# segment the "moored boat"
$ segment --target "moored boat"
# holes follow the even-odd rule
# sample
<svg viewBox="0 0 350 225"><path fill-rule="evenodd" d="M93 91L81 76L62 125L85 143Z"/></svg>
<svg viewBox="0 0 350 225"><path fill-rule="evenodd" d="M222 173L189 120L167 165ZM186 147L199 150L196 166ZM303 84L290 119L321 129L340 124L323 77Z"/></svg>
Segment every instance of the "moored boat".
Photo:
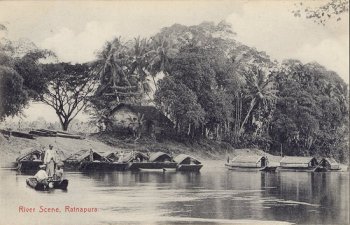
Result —
<svg viewBox="0 0 350 225"><path fill-rule="evenodd" d="M77 170L87 171L94 170L108 170L111 168L109 160L108 160L99 153L91 149L89 150L82 150L70 156L66 159L64 161L64 165L67 170L72 170L70 169Z"/></svg>
<svg viewBox="0 0 350 225"><path fill-rule="evenodd" d="M39 183L35 177L29 177L31 178L27 178L26 181L27 185L36 190L45 191L45 190L54 189L59 189L66 190L68 186L68 180L66 179L53 181L49 181L49 185L46 185L40 182ZM51 182L51 186L50 184Z"/></svg>
<svg viewBox="0 0 350 225"><path fill-rule="evenodd" d="M323 167L319 165L317 159L314 157L310 157L290 156L285 156L287 157L283 157L278 168L279 171L286 171L305 172L321 172L325 171Z"/></svg>
<svg viewBox="0 0 350 225"><path fill-rule="evenodd" d="M200 161L199 161L193 157L185 154L180 154L174 158L174 160L177 164L176 170L178 171L191 172L199 172L200 170L203 166Z"/></svg>
<svg viewBox="0 0 350 225"><path fill-rule="evenodd" d="M43 164L43 160L42 160L44 152L41 150L33 148L29 148L24 150L23 149L24 153L23 154L16 158L16 169L18 169L20 171L35 171L39 169L39 165Z"/></svg>
<svg viewBox="0 0 350 225"><path fill-rule="evenodd" d="M322 158L320 162L319 161L319 165L320 165L328 171L332 172L335 171L340 171L341 169L339 163L333 158Z"/></svg>
<svg viewBox="0 0 350 225"><path fill-rule="evenodd" d="M162 152L158 152L151 154L148 161L141 161L143 162L134 161L129 163L128 169L133 170L148 169L146 170L152 169L165 170L169 169L173 169L175 170L177 166L177 164L170 155Z"/></svg>
<svg viewBox="0 0 350 225"><path fill-rule="evenodd" d="M253 155L241 155L234 157L232 160L225 164L225 165L229 170L250 171L267 171L272 172L276 170L276 168L274 167L269 167L268 165L268 161L267 157L263 156Z"/></svg>

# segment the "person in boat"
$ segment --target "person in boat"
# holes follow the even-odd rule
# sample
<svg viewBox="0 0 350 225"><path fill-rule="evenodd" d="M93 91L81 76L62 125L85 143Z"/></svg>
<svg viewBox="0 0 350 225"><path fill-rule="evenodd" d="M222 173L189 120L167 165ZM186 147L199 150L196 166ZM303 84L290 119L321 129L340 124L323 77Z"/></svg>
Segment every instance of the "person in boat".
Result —
<svg viewBox="0 0 350 225"><path fill-rule="evenodd" d="M119 155L119 160L117 161L122 162L124 157L124 153L122 150Z"/></svg>
<svg viewBox="0 0 350 225"><path fill-rule="evenodd" d="M57 157L55 149L53 147L50 143L49 148L45 153L44 162L46 166L46 172L49 177L53 177L53 176L55 173L55 168L57 161Z"/></svg>
<svg viewBox="0 0 350 225"><path fill-rule="evenodd" d="M63 177L63 170L62 165L58 164L57 163L57 167L55 173L55 180L57 180L62 181Z"/></svg>
<svg viewBox="0 0 350 225"><path fill-rule="evenodd" d="M40 169L34 176L39 183L43 183L44 185L48 186L48 175L45 170L46 166L47 165L40 165L39 167Z"/></svg>

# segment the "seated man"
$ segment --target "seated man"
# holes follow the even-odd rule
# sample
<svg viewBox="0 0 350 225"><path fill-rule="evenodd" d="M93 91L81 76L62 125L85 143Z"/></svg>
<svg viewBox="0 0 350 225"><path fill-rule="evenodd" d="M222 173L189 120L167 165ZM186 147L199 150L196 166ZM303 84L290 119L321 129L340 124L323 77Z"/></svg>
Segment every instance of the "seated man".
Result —
<svg viewBox="0 0 350 225"><path fill-rule="evenodd" d="M46 185L48 185L48 176L45 170L46 166L44 165L40 165L40 167L39 165L40 169L34 176L37 180L37 181Z"/></svg>
<svg viewBox="0 0 350 225"><path fill-rule="evenodd" d="M63 178L63 170L62 165L59 165L58 163L55 173L55 180L57 180L61 181Z"/></svg>

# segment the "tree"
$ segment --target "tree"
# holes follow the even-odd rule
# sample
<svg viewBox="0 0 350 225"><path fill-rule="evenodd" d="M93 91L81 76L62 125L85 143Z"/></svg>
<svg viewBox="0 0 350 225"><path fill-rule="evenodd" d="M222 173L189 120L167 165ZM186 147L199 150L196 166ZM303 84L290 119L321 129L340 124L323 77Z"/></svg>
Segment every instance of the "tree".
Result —
<svg viewBox="0 0 350 225"><path fill-rule="evenodd" d="M18 114L27 103L28 101L28 93L24 90L23 85L23 78L12 68L0 65L0 121L4 119L5 117L18 115Z"/></svg>
<svg viewBox="0 0 350 225"><path fill-rule="evenodd" d="M278 152L282 143L283 147L283 152L292 155L316 155L334 157L342 161L348 160L346 151L344 146L348 146L348 129L344 129L348 124L348 93L347 86L337 74L316 63L303 64L296 60L287 60L282 63L282 69L275 75L278 92L278 97L276 106L271 123L270 134L275 143L273 147Z"/></svg>
<svg viewBox="0 0 350 225"><path fill-rule="evenodd" d="M252 70L247 73L244 73L247 82L246 84L246 88L248 91L248 96L247 96L250 100L249 108L239 130L239 137L242 133L245 125L251 115L252 111L256 105L260 110L264 109L266 111L270 111L272 108L276 99L276 93L277 91L274 86L274 83L271 77L267 78L264 72L256 67L256 71Z"/></svg>
<svg viewBox="0 0 350 225"><path fill-rule="evenodd" d="M56 64L46 64L44 70L48 77L48 84L45 93L40 96L40 100L54 109L59 119L63 130L66 131L70 123L76 116L80 112L86 108L89 97L91 97L95 90L95 75L90 72L90 67L86 64L77 64L73 65L66 63L60 63Z"/></svg>
<svg viewBox="0 0 350 225"><path fill-rule="evenodd" d="M306 18L309 19L313 19L314 22L320 24L324 25L328 22L327 21L332 19L336 19L336 21L340 21L342 17L342 15L348 13L349 11L349 1L347 0L330 0L327 2L319 6L315 7L304 6L304 5L301 1L299 4L295 4L296 9L292 11L295 17L301 17L302 14L305 14Z"/></svg>

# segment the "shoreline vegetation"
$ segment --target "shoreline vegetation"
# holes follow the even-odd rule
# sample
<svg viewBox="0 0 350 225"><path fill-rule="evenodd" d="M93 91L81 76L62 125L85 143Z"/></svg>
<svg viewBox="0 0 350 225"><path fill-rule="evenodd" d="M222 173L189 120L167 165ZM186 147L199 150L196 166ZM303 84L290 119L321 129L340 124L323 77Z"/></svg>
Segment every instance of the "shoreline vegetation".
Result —
<svg viewBox="0 0 350 225"><path fill-rule="evenodd" d="M218 23L206 22L189 26L178 24L162 28L150 38L137 37L133 39L115 38L106 41L104 46L96 52L95 58L91 61L82 63L60 62L55 53L49 50L30 47L19 53L18 46L6 37L0 41L0 99L7 99L0 102L0 125L5 129L12 129L4 120L20 114L30 102L39 102L51 108L57 115L58 127L39 120L37 124L22 120L15 126L15 130L42 128L60 130L59 136L65 136L66 131L76 132L73 127L78 114L84 112L90 117L85 127L78 125L87 136L86 142L66 143L55 138L56 145L69 153L75 151L74 147L82 145L90 150L89 143L101 143L92 147L97 151L104 151L112 146L123 149L162 151L175 154L186 153L205 158L223 158L229 152L235 155L237 149L261 149L274 155L302 156L329 157L343 163L349 163L349 98L348 84L335 72L316 62L305 63L297 59L273 60L267 53L237 41L234 29L229 23L222 21ZM37 140L12 149L18 153L23 148L33 145L48 146L42 137ZM11 155L5 144L5 154ZM256 154L266 154L260 150L256 150ZM56 63L44 63L46 59ZM88 135L96 132L103 135ZM7 31L6 25L2 30Z"/></svg>

